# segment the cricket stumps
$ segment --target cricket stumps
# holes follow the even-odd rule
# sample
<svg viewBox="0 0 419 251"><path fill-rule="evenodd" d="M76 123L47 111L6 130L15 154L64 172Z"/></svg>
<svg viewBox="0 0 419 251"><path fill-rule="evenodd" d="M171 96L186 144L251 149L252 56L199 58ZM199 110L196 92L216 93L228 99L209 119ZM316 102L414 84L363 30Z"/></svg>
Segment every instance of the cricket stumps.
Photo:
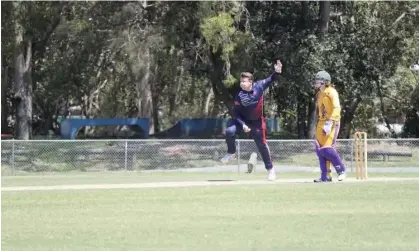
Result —
<svg viewBox="0 0 419 251"><path fill-rule="evenodd" d="M356 179L362 179L366 180L368 178L367 159L367 133L363 132L355 132L354 137L354 157L355 163Z"/></svg>

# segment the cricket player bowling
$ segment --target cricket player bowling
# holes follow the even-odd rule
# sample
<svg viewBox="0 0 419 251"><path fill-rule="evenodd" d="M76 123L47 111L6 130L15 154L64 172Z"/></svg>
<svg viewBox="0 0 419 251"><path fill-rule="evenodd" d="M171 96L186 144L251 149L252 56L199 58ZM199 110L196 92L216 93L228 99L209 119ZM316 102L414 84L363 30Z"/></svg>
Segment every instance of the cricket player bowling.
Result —
<svg viewBox="0 0 419 251"><path fill-rule="evenodd" d="M266 138L266 124L263 115L263 107L264 91L276 80L278 75L282 72L282 65L279 59L274 66L275 72L267 78L253 83L254 78L252 74L248 72L241 73L240 80L240 86L242 90L235 96L233 111L232 124L225 130L227 149L227 153L221 160L221 162L226 163L236 157L236 134L242 131L246 133L250 133L255 142L262 157L265 167L268 172L268 180L272 181L276 179L275 171Z"/></svg>
<svg viewBox="0 0 419 251"><path fill-rule="evenodd" d="M315 85L319 90L317 97L316 111L318 119L316 129L316 151L319 161L321 173L321 177L313 182L327 182L332 180L328 178L327 161L330 161L335 168L338 175L338 182L346 179L345 168L341 158L335 148L335 144L340 128L341 108L338 93L331 83L331 75L325 71L320 71L315 76Z"/></svg>

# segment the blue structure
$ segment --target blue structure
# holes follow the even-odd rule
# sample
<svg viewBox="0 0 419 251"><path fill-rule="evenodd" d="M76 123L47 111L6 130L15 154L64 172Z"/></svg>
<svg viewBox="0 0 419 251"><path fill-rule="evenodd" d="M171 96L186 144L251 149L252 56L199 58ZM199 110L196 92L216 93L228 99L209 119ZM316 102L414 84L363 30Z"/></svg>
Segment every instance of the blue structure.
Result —
<svg viewBox="0 0 419 251"><path fill-rule="evenodd" d="M278 118L274 118L270 119L266 119L266 123L267 131L268 134L275 133L281 132L280 131L280 119Z"/></svg>
<svg viewBox="0 0 419 251"><path fill-rule="evenodd" d="M217 118L207 118L203 119L183 119L179 122L180 124L180 128L181 136L196 136L213 135L222 134L227 127L230 119Z"/></svg>
<svg viewBox="0 0 419 251"><path fill-rule="evenodd" d="M197 138L211 138L215 136L223 137L225 129L227 128L231 119L229 118L204 118L200 119L183 119L179 121L172 127L167 130L151 135L152 136L160 138L182 138L186 137ZM278 132L280 131L280 122L279 118L275 119L266 119L267 131L268 134Z"/></svg>
<svg viewBox="0 0 419 251"><path fill-rule="evenodd" d="M215 135L219 135L222 134L227 126L230 119L216 118L205 118L201 119L183 119L179 121L172 127L164 131L159 132L151 136L161 138L159 137L166 138L181 138L185 137L200 138L210 138Z"/></svg>
<svg viewBox="0 0 419 251"><path fill-rule="evenodd" d="M94 119L68 119L64 120L61 124L61 137L68 139L75 139L78 130L85 126L139 126L142 130L142 138L149 138L149 118L96 118Z"/></svg>

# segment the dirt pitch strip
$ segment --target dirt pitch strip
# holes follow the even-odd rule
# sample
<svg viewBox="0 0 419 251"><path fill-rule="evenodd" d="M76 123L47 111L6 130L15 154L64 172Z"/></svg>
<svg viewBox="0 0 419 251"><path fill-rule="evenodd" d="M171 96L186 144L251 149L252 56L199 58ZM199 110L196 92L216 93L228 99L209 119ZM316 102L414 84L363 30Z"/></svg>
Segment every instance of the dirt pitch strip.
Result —
<svg viewBox="0 0 419 251"><path fill-rule="evenodd" d="M37 186L2 187L1 192L12 191L36 191L59 190L76 190L99 189L120 189L143 188L170 188L193 187L218 186L250 185L269 185L278 184L301 183L313 183L312 179L279 179L275 181L259 180L226 180L190 181L168 182L152 182L144 183L122 184L94 184L72 185ZM340 183L373 182L392 182L415 181L419 182L419 177L415 178L405 178L382 177L378 178L370 178L367 180L357 180L353 178L349 178ZM333 183L339 183L334 181Z"/></svg>

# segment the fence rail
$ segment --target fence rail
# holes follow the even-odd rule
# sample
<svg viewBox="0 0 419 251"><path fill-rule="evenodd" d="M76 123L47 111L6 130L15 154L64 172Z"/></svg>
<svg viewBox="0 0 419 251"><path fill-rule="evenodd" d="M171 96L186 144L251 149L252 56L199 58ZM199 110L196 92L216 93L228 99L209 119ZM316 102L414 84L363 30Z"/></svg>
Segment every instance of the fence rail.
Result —
<svg viewBox="0 0 419 251"><path fill-rule="evenodd" d="M258 152L256 146L252 140L237 140L238 159L226 165L220 163L219 159L226 153L226 145L224 140L220 139L207 140L189 139L173 139L167 140L155 139L147 140L31 140L27 141L17 140L1 140L1 157L2 175L16 175L33 172L105 171L116 170L157 170L203 168L218 170L245 170L244 166L252 152ZM404 168L419 167L419 139L368 139L367 143L369 167L392 168ZM269 146L275 166L281 171L281 168L298 171L310 169L315 171L314 167L318 167L318 161L314 151L314 140L268 140ZM347 167L351 169L354 161L354 139L339 139L336 146ZM263 170L263 163L258 153L258 163Z"/></svg>

